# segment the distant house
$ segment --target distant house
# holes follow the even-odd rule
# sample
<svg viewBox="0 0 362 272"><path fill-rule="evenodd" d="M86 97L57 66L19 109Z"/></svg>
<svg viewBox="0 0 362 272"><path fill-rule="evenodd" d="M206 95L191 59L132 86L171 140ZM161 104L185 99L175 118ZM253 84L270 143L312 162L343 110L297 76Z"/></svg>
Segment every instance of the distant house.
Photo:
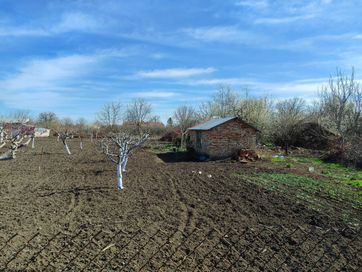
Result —
<svg viewBox="0 0 362 272"><path fill-rule="evenodd" d="M35 128L35 132L34 136L37 138L42 138L51 136L50 135L50 129L44 128Z"/></svg>
<svg viewBox="0 0 362 272"><path fill-rule="evenodd" d="M258 131L259 130L237 117L229 117L227 118L214 118L208 121L195 126L188 129L187 146L198 154L203 155L211 159L226 158L235 155L238 150L243 149L250 149L254 150L256 147L256 139Z"/></svg>

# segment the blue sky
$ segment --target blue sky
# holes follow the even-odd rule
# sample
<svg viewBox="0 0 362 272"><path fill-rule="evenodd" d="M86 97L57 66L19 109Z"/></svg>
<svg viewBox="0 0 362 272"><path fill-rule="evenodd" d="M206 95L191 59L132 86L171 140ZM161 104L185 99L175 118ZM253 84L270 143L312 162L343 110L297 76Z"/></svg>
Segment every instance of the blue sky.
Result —
<svg viewBox="0 0 362 272"><path fill-rule="evenodd" d="M112 0L0 0L0 115L19 109L28 109L35 115L42 111L54 111L61 117L69 116L76 119L82 116L92 121L104 103L118 100L125 105L132 99L142 97L151 102L155 113L165 121L177 105L186 104L195 106L208 99L221 84L228 84L238 91L248 88L249 94L257 96L266 94L276 98L300 96L310 100L314 98L318 89L338 67L349 73L354 65L358 79L362 77L362 0L310 0L306 1L262 0L189 0L185 1L153 0L134 1Z"/></svg>

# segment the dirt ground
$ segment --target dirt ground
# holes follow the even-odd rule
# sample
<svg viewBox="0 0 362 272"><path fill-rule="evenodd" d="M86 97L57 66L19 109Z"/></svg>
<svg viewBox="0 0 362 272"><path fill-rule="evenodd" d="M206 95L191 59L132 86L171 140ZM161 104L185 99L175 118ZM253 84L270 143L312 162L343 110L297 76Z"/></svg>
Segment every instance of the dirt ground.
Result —
<svg viewBox="0 0 362 272"><path fill-rule="evenodd" d="M101 227L111 231L116 229L131 233L140 229L148 233L158 230L170 233L172 229L180 232L172 237L173 241L184 239L183 235L191 234L196 230L206 230L215 229L222 233L232 228L236 234L247 228L253 231L265 227L280 227L286 230L301 228L307 232L313 228L322 231L330 229L337 231L344 229L346 225L337 214L313 210L302 203L297 203L293 197L293 192L282 194L266 190L254 184L232 178L230 174L236 171L247 174L263 170L263 165L257 162L245 165L227 162L172 162L147 150L140 150L130 159L127 172L124 177L125 189L121 191L116 190L116 167L101 154L96 152L90 141L85 142L83 151L79 151L77 138L69 144L74 154L69 156L64 152L62 144L52 138L36 141L36 149L18 153L16 160L0 162L0 249L3 243L3 261L20 257L20 253L13 258L15 250L5 248L12 242L4 243L15 233L27 238L32 233L40 233L46 237L50 237L59 231L73 233L80 229L94 229ZM361 253L361 240L357 236L342 250L348 254ZM14 261L3 271L21 271L21 264ZM353 255L354 262L350 271L357 269L361 263L362 255ZM280 271L300 271L292 265ZM207 271L208 264L202 264L200 271ZM29 265L35 270L45 264ZM225 265L218 268L214 263L216 272L225 269ZM271 272L278 265L270 263L269 267ZM259 264L259 268L251 271L264 271ZM44 254L41 258L48 258L50 254ZM357 218L361 218L361 213L356 213ZM154 271L150 268L143 271ZM186 267L182 271L189 271ZM237 269L233 271L244 271Z"/></svg>

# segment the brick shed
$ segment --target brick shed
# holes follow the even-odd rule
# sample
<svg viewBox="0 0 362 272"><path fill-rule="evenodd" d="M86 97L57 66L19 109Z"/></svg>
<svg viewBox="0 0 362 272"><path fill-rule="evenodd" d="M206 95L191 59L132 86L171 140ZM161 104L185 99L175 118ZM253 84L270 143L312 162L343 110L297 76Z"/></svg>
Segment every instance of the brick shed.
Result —
<svg viewBox="0 0 362 272"><path fill-rule="evenodd" d="M214 118L208 121L195 126L188 129L187 147L200 155L204 155L212 159L226 158L234 155L239 149L250 149L254 150L256 147L256 138L259 131L254 127L248 124L239 118L237 117L229 117L227 118Z"/></svg>

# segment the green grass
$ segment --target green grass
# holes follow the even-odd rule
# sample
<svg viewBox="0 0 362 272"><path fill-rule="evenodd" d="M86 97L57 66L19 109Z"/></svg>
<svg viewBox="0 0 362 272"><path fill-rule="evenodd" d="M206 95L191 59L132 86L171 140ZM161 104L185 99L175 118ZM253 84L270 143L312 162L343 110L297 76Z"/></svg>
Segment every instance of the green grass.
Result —
<svg viewBox="0 0 362 272"><path fill-rule="evenodd" d="M296 197L311 202L315 203L318 208L322 205L320 200L327 200L341 201L345 204L354 208L362 208L362 190L356 190L347 183L334 180L320 180L306 176L297 175L292 173L272 173L260 172L253 175L244 175L234 172L230 174L231 177L241 179L256 184L265 188L270 191L289 192L295 193ZM351 182L362 183L359 179Z"/></svg>
<svg viewBox="0 0 362 272"><path fill-rule="evenodd" d="M271 160L273 162L286 162L287 158L281 157L271 157L270 161Z"/></svg>
<svg viewBox="0 0 362 272"><path fill-rule="evenodd" d="M270 158L271 164L265 165L274 172L265 172L259 171L253 174L244 174L236 172L231 173L230 176L236 179L255 184L264 188L269 191L276 191L282 194L295 195L296 202L300 201L304 203L308 203L309 207L316 210L325 210L333 213L337 210L343 211L339 214L346 217L345 220L352 224L359 223L359 219L356 219L354 209L362 209L362 171L346 167L340 164L324 162L321 159L308 157L297 157L289 156L284 159L278 158ZM309 166L314 168L313 173L309 173ZM291 168L290 173L285 169ZM283 173L277 172L282 169ZM286 168L279 167L285 165Z"/></svg>
<svg viewBox="0 0 362 272"><path fill-rule="evenodd" d="M311 188L309 187L315 188L320 186L320 182L314 179L307 177L294 175L294 174L273 173L260 173L259 176L266 179L270 179L275 182L286 185L296 187L306 187Z"/></svg>
<svg viewBox="0 0 362 272"><path fill-rule="evenodd" d="M315 167L316 173L322 176L330 178L337 181L343 182L348 185L358 187L362 187L362 182L361 184L362 176L362 171L351 168L338 163L332 163L326 162L318 158L306 157L293 157L292 160L296 162Z"/></svg>
<svg viewBox="0 0 362 272"><path fill-rule="evenodd" d="M356 187L362 187L362 180L353 180L348 183L349 184Z"/></svg>

